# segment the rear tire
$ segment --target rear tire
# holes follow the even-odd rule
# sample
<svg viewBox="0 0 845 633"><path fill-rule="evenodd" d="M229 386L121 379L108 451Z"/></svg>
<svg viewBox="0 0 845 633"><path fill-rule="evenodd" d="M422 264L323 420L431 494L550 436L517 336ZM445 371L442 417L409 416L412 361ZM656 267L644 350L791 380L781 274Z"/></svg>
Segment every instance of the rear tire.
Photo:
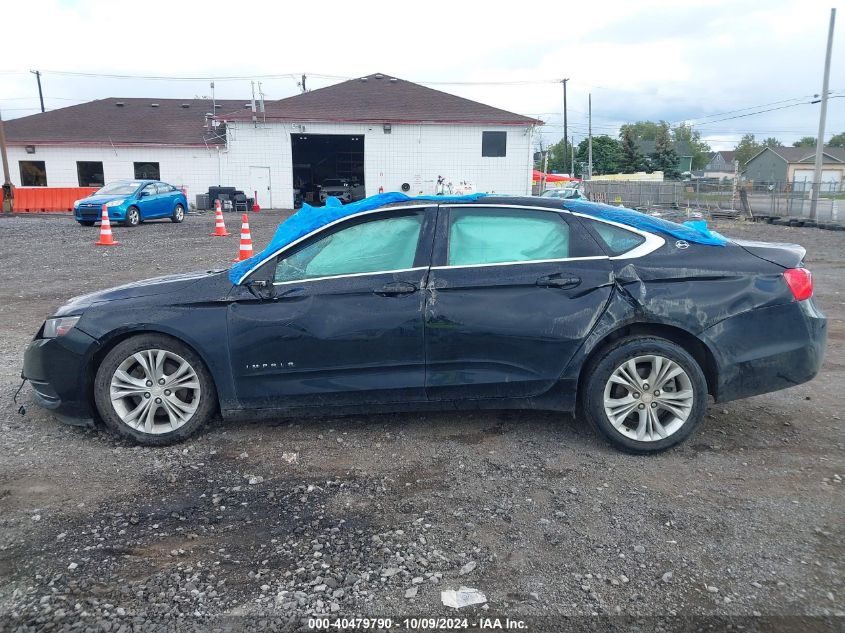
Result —
<svg viewBox="0 0 845 633"><path fill-rule="evenodd" d="M181 204L177 204L175 208L171 217L171 221L174 223L179 223L183 222L185 214L184 208Z"/></svg>
<svg viewBox="0 0 845 633"><path fill-rule="evenodd" d="M694 433L703 420L707 405L707 384L702 370L693 357L681 347L667 340L655 337L634 336L617 341L602 353L599 358L586 369L581 392L581 410L592 426L611 442L615 447L633 453L651 453L663 451L682 442Z"/></svg>
<svg viewBox="0 0 845 633"><path fill-rule="evenodd" d="M214 382L202 359L191 349L176 339L161 334L142 334L121 342L106 355L97 371L94 383L94 393L96 406L105 424L114 434L144 445L165 445L184 440L193 434L210 419L217 406L217 397Z"/></svg>

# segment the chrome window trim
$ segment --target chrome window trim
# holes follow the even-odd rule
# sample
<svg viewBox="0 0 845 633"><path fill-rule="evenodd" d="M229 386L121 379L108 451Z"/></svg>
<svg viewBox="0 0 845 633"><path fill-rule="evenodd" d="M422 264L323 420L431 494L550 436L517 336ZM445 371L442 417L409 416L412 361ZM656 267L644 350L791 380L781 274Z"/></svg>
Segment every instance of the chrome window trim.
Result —
<svg viewBox="0 0 845 633"><path fill-rule="evenodd" d="M251 274L270 259L279 255L289 249L329 228L347 220L373 214L399 210L420 209L424 209L436 205L436 202L429 204L422 204L375 209L349 215L322 226L273 252L253 266L245 273L240 277L236 285L240 285Z"/></svg>
<svg viewBox="0 0 845 633"><path fill-rule="evenodd" d="M354 277L358 277L370 275L393 274L425 270L429 268L424 266L422 267L416 267L400 269L344 274L319 277L279 282L272 282L272 286L278 286L290 284L303 284L318 281Z"/></svg>

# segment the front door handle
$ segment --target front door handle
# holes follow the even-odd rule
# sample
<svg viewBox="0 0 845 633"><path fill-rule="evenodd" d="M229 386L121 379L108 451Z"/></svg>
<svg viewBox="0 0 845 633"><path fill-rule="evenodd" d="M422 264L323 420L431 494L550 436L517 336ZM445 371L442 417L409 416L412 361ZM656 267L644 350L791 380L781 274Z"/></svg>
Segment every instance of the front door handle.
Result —
<svg viewBox="0 0 845 633"><path fill-rule="evenodd" d="M418 288L415 284L408 282L391 282L374 291L376 295L385 296L402 296L416 292Z"/></svg>
<svg viewBox="0 0 845 633"><path fill-rule="evenodd" d="M575 288L581 283L581 279L579 277L566 273L543 276L537 279L536 284L541 287L545 287L563 289Z"/></svg>

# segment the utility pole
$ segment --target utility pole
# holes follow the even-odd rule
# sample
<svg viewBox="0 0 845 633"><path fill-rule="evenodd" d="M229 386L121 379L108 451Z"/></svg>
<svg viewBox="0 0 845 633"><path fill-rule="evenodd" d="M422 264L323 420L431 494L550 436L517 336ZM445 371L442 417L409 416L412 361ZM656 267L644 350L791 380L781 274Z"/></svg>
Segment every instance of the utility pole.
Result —
<svg viewBox="0 0 845 633"><path fill-rule="evenodd" d="M41 111L43 113L45 112L45 108L44 103L41 82L41 78L40 80L41 75L40 71L36 70L32 71L32 69L30 72L36 75L39 95Z"/></svg>
<svg viewBox="0 0 845 633"><path fill-rule="evenodd" d="M4 179L2 187L3 196L2 209L3 213L7 214L12 213L13 207L13 203L14 189L11 183L8 162L4 124L2 118L2 114L0 114L0 156L2 159L3 173Z"/></svg>
<svg viewBox="0 0 845 633"><path fill-rule="evenodd" d="M301 92L304 93L307 91L306 88L306 75L302 73L301 78L300 86L301 88Z"/></svg>
<svg viewBox="0 0 845 633"><path fill-rule="evenodd" d="M574 160L575 156L574 143L574 134L570 143L571 156L570 169L571 167L570 177L574 177Z"/></svg>
<svg viewBox="0 0 845 633"><path fill-rule="evenodd" d="M592 119L591 114L591 92L588 96L588 180L591 180L592 176L593 169L592 150L592 140L591 123Z"/></svg>
<svg viewBox="0 0 845 633"><path fill-rule="evenodd" d="M571 174L571 172L567 170L566 160L567 158L565 150L565 146L568 141L567 114L567 83L569 79L566 78L561 80L563 87L563 111L564 133L564 167L563 172Z"/></svg>
<svg viewBox="0 0 845 633"><path fill-rule="evenodd" d="M817 217L817 205L820 191L822 174L824 139L827 107L832 48L835 21L836 9L831 8L825 63L821 101L818 138L817 136L814 171L809 218L814 221Z"/></svg>

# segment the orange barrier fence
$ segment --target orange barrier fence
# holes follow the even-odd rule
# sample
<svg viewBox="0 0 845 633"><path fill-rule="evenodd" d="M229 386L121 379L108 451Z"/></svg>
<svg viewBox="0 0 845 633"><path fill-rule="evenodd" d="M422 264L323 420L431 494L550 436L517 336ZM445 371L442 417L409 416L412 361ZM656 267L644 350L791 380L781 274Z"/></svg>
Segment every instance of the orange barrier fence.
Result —
<svg viewBox="0 0 845 633"><path fill-rule="evenodd" d="M13 211L22 213L43 212L69 212L73 210L73 204L76 200L87 197L96 191L97 187L78 187L68 188L46 187L15 187L14 194ZM4 199L0 190L0 202Z"/></svg>

